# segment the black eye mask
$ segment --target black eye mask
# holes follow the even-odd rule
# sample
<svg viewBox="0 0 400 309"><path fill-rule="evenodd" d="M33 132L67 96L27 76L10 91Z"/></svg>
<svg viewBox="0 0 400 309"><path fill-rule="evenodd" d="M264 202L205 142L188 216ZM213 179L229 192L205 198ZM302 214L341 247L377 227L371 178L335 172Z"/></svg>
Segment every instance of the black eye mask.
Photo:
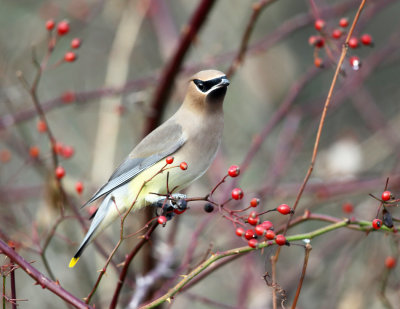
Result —
<svg viewBox="0 0 400 309"><path fill-rule="evenodd" d="M201 92L205 93L211 89L213 87L221 83L223 79L227 79L225 78L227 77L223 76L221 77L220 77L205 81L202 81L198 79L194 79L193 81L197 87Z"/></svg>

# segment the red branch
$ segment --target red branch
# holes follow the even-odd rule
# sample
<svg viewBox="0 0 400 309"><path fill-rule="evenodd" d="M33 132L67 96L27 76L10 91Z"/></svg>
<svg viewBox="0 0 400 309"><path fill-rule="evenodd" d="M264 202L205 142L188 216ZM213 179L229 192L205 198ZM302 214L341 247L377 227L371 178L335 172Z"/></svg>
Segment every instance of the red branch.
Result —
<svg viewBox="0 0 400 309"><path fill-rule="evenodd" d="M131 252L126 258L123 265L123 269L121 271L117 285L110 306L110 308L116 308L118 301L119 295L122 288L122 286L128 273L129 266L133 259L139 251L147 242L150 238L150 236L156 228L158 225L158 223L156 223L151 226L142 239Z"/></svg>
<svg viewBox="0 0 400 309"><path fill-rule="evenodd" d="M93 308L82 301L64 289L57 283L51 280L45 276L22 257L18 254L10 247L4 242L0 239L0 248L1 252L9 257L11 261L19 265L22 270L23 270L37 282L42 288L46 288L51 291L70 304L77 308Z"/></svg>

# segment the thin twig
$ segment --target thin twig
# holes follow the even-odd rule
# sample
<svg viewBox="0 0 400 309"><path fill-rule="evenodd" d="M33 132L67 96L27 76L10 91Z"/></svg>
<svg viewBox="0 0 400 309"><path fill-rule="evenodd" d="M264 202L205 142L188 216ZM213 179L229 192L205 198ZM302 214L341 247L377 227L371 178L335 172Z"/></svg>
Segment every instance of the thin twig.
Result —
<svg viewBox="0 0 400 309"><path fill-rule="evenodd" d="M119 295L126 277L128 273L129 266L133 259L142 247L147 243L150 238L151 235L159 224L156 222L151 225L146 233L141 240L126 258L123 264L123 267L120 273L119 279L110 305L110 308L116 308L118 301Z"/></svg>
<svg viewBox="0 0 400 309"><path fill-rule="evenodd" d="M293 210L295 211L310 177L312 173L317 155L318 152L320 139L326 116L331 100L332 95L343 63L347 52L349 40L353 34L356 25L359 19L361 13L365 5L366 0L362 0L362 1L358 9L348 33L344 44L343 45L340 57L338 62L336 68L326 100L324 106L316 136L313 152L310 165L306 175L297 195L295 202L293 206ZM285 235L288 228L292 219L294 214L291 214L285 227L283 234ZM275 255L272 259L272 263L275 264L278 259L280 251L279 247ZM273 292L273 303L274 309L276 308L276 290L274 287ZM277 283L274 280L272 284Z"/></svg>
<svg viewBox="0 0 400 309"><path fill-rule="evenodd" d="M261 0L252 5L253 12L248 24L247 25L244 33L242 37L241 43L238 51L235 57L226 73L227 77L231 78L234 73L235 73L237 69L244 61L250 38L251 34L258 19L258 18L265 7L271 4L277 0Z"/></svg>
<svg viewBox="0 0 400 309"><path fill-rule="evenodd" d="M128 210L121 216L120 231L120 238L118 242L108 257L105 264L101 270L99 275L93 288L85 299L85 302L88 304L95 293L104 275L111 260L118 249L122 243L124 239L124 222L136 203L143 189L146 185L148 183L155 178L155 177L163 172L167 165L166 163L161 169L156 172L153 176L143 182L137 193L135 198L131 204Z"/></svg>
<svg viewBox="0 0 400 309"><path fill-rule="evenodd" d="M16 290L15 271L15 264L13 260L11 260L11 266L10 277L11 293L11 297L13 301L12 304L12 309L16 309L17 307L16 299L17 300L16 294ZM15 250L15 246L13 245L9 246L14 250Z"/></svg>
<svg viewBox="0 0 400 309"><path fill-rule="evenodd" d="M78 308L93 308L86 304L76 297L61 287L59 283L53 281L48 278L42 273L35 268L28 262L4 242L0 239L0 251L6 255L31 277L43 288L46 288L65 301L70 304Z"/></svg>
<svg viewBox="0 0 400 309"><path fill-rule="evenodd" d="M182 280L165 294L157 299L148 304L141 307L143 309L154 308L165 302L171 302L173 297L178 293L193 279L194 279L201 273L211 266L217 261L224 258L232 256L242 255L252 251L257 250L248 246L246 246L212 254L210 258L209 258L187 275L183 276ZM307 239L312 239L323 234L330 232L334 230L348 226L348 220L343 220L332 224L313 231L308 233L295 235L286 237L289 242ZM259 243L258 249L266 248L274 244L270 240L265 242ZM362 225L360 222L360 231L366 230L363 224L368 224L363 222Z"/></svg>
<svg viewBox="0 0 400 309"><path fill-rule="evenodd" d="M300 279L298 285L293 303L291 308L294 309L296 308L296 305L301 291L302 285L304 280L307 267L309 258L310 251L312 250L312 246L308 243L305 247L305 253L302 271Z"/></svg>

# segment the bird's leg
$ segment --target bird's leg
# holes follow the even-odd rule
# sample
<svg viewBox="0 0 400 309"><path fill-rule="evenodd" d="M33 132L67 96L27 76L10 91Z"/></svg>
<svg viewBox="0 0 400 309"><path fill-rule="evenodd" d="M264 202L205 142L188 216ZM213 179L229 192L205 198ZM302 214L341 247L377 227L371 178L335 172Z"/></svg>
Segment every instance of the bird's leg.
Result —
<svg viewBox="0 0 400 309"><path fill-rule="evenodd" d="M154 195L151 197L151 206L156 207L156 215L158 216L163 215L167 217L167 220L171 220L175 214L174 210L183 211L187 209L186 195L184 194L175 193L168 196L160 195Z"/></svg>
<svg viewBox="0 0 400 309"><path fill-rule="evenodd" d="M183 211L187 209L187 200L186 202L187 195L183 194L175 193L176 194L171 194L171 198L172 198L170 201L173 208L178 210L179 211Z"/></svg>

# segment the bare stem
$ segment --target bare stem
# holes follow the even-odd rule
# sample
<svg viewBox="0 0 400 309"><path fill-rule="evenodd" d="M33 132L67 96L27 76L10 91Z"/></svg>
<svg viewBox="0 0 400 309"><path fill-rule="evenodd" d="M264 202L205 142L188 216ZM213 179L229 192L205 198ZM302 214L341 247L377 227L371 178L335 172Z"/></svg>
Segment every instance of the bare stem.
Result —
<svg viewBox="0 0 400 309"><path fill-rule="evenodd" d="M312 250L312 246L308 243L305 247L305 253L302 271L298 286L297 288L295 297L291 308L294 309L296 308L296 306L301 290L302 285L304 280L307 267L309 258L310 251Z"/></svg>
<svg viewBox="0 0 400 309"><path fill-rule="evenodd" d="M121 271L117 285L116 289L115 289L111 304L110 303L110 308L116 308L118 301L119 295L126 277L128 272L129 266L133 259L139 251L147 242L150 238L151 235L154 231L158 225L158 223L153 223L141 240L126 258L123 264L123 268Z"/></svg>
<svg viewBox="0 0 400 309"><path fill-rule="evenodd" d="M53 281L48 278L42 273L35 268L28 262L22 257L18 254L10 247L6 243L0 239L0 249L2 253L6 255L24 271L38 283L41 287L49 290L56 295L70 304L77 308L92 308L70 293L61 287L59 283Z"/></svg>
<svg viewBox="0 0 400 309"><path fill-rule="evenodd" d="M258 18L265 7L271 4L277 0L261 0L253 4L253 10L252 15L246 28L241 41L240 47L237 53L226 74L229 78L235 73L237 69L244 61L250 38L251 34L258 19Z"/></svg>
<svg viewBox="0 0 400 309"><path fill-rule="evenodd" d="M299 191L292 209L295 211L298 205L313 170L319 147L322 130L324 126L326 116L331 100L332 95L343 63L347 52L349 40L353 34L356 25L359 19L361 12L365 6L366 0L362 0L362 1L358 9L348 33L344 45L343 43L341 54L338 62L336 68L330 88L326 99L318 128L311 160L310 165ZM277 299L276 294L276 290L277 289L273 288L273 299L274 309L276 308L276 303ZM283 234L285 235L288 228L290 224L293 214L291 214L285 227ZM279 247L272 261L273 264L277 262L279 257L280 249ZM273 280L272 285L277 284Z"/></svg>

